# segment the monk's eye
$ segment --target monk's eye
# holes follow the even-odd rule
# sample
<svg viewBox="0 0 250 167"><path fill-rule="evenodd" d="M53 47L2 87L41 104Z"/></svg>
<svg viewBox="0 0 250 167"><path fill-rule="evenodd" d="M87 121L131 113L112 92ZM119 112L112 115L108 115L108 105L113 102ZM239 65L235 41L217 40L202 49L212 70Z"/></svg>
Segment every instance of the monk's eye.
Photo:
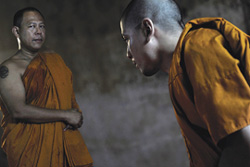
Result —
<svg viewBox="0 0 250 167"><path fill-rule="evenodd" d="M40 25L40 28L45 29L45 25Z"/></svg>
<svg viewBox="0 0 250 167"><path fill-rule="evenodd" d="M35 25L29 25L28 28L35 28Z"/></svg>

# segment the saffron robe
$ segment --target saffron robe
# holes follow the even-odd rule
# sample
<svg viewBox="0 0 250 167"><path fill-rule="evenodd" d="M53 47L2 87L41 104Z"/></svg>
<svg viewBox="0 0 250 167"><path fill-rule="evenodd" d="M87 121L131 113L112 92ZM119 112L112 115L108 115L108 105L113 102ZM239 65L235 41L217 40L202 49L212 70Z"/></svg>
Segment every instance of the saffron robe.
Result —
<svg viewBox="0 0 250 167"><path fill-rule="evenodd" d="M88 166L92 166L92 160L82 137L78 130L71 130L63 131L66 125L62 122L35 124L15 122L4 106L2 101L1 106L3 114L2 127L5 129L2 137L2 149L6 152L8 161L10 167L62 167L67 165L71 167ZM51 109L56 109L67 110L73 108L80 108L76 102L72 84L72 74L60 56L55 53L39 53L30 63L23 74L22 78L26 93L26 103L34 106Z"/></svg>
<svg viewBox="0 0 250 167"><path fill-rule="evenodd" d="M171 99L174 107L176 116L182 132L189 155L190 163L190 167L217 167L221 153L220 141L227 136L249 125L250 121L250 44L249 46L250 37L235 26L229 22L222 18L202 18L193 20L187 23L180 38L174 53L170 69L169 80L169 87Z"/></svg>

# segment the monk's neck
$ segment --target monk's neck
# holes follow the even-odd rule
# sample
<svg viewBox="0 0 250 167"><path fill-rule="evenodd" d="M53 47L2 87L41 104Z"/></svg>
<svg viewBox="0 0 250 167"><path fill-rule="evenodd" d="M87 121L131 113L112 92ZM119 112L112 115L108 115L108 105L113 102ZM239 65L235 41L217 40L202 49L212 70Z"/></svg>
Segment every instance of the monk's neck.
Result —
<svg viewBox="0 0 250 167"><path fill-rule="evenodd" d="M162 60L161 66L161 70L167 73L169 73L170 68L174 52L180 37L181 33L182 33L182 29L181 29L170 32L165 32L161 34L158 39L159 39L159 52L161 56Z"/></svg>
<svg viewBox="0 0 250 167"><path fill-rule="evenodd" d="M38 55L38 52L33 52L23 49L22 48L19 52L19 53L23 58L24 59L31 60Z"/></svg>
<svg viewBox="0 0 250 167"><path fill-rule="evenodd" d="M173 56L173 53L169 53L162 56L162 62L160 68L163 72L168 73L169 73L170 68Z"/></svg>

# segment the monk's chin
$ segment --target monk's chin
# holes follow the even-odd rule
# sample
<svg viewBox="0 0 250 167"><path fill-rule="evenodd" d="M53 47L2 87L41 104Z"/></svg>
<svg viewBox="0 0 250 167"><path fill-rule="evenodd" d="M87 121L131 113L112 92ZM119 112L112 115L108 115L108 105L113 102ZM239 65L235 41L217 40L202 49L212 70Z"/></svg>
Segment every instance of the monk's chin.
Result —
<svg viewBox="0 0 250 167"><path fill-rule="evenodd" d="M149 77L154 75L155 74L160 70L158 69L145 70L141 70L140 68L141 73L145 76Z"/></svg>

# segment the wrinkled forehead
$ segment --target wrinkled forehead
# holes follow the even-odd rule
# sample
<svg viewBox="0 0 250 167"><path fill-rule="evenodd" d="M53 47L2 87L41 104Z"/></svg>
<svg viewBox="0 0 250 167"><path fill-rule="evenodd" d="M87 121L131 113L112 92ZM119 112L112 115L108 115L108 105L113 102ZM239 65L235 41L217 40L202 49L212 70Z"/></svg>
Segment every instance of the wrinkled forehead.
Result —
<svg viewBox="0 0 250 167"><path fill-rule="evenodd" d="M38 22L42 22L43 24L44 20L43 18L38 12L34 11L28 11L23 14L22 24L24 23L33 22L31 21Z"/></svg>

